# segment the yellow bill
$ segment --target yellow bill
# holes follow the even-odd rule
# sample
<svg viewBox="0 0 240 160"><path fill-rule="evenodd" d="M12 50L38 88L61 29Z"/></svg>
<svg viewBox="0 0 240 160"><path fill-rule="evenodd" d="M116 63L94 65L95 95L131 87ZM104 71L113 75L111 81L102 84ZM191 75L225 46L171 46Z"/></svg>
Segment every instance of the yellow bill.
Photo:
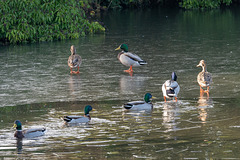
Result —
<svg viewBox="0 0 240 160"><path fill-rule="evenodd" d="M16 128L17 126L15 123L12 128Z"/></svg>
<svg viewBox="0 0 240 160"><path fill-rule="evenodd" d="M119 47L114 50L120 50L121 49L120 46Z"/></svg>

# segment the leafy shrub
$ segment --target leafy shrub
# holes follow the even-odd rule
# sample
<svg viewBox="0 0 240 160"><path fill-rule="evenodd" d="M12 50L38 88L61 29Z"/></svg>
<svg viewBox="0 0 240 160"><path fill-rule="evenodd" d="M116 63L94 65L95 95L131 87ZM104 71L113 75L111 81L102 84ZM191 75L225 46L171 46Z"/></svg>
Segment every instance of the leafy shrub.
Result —
<svg viewBox="0 0 240 160"><path fill-rule="evenodd" d="M91 22L87 19L83 8L86 4L82 1L74 0L4 0L6 1L0 0L0 41L3 43L17 43L28 42L47 41L69 39L75 39L88 34L103 32L106 29L97 22Z"/></svg>

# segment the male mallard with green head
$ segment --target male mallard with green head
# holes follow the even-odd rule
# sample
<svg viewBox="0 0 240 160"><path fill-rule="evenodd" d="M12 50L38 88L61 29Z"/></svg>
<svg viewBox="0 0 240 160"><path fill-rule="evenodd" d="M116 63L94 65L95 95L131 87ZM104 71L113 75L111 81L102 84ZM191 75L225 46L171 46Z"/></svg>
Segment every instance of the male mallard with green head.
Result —
<svg viewBox="0 0 240 160"><path fill-rule="evenodd" d="M156 98L154 97L149 93L146 93L144 97L144 101L133 101L126 103L123 105L125 109L137 110L152 109L153 107L153 105L150 100Z"/></svg>
<svg viewBox="0 0 240 160"><path fill-rule="evenodd" d="M85 106L84 111L84 116L79 116L75 115L69 116L64 116L63 119L64 120L66 124L82 123L86 123L90 121L91 119L90 114L89 112L93 110L94 110L90 105L86 105L88 106Z"/></svg>
<svg viewBox="0 0 240 160"><path fill-rule="evenodd" d="M201 60L197 66L198 67L202 67L202 71L198 74L197 79L197 81L200 87L200 92L204 92L208 94L209 96L209 89L210 85L212 82L212 77L211 72L210 74L207 70L207 68L206 64L204 60ZM207 88L208 89L204 91L203 88Z"/></svg>
<svg viewBox="0 0 240 160"><path fill-rule="evenodd" d="M69 66L71 70L70 73L73 74L71 73L79 74L80 72L79 73L79 68L82 62L82 59L80 55L76 54L76 50L73 44L70 49L71 53L71 54L68 59L68 66ZM78 68L78 70L76 71L72 71L73 68Z"/></svg>
<svg viewBox="0 0 240 160"><path fill-rule="evenodd" d="M15 131L14 137L19 138L17 139L27 138L31 138L40 136L44 135L44 133L46 129L44 128L38 128L28 129L22 130L22 123L18 120L17 119L14 123L14 126L12 127L16 128L16 133Z"/></svg>
<svg viewBox="0 0 240 160"><path fill-rule="evenodd" d="M122 44L117 48L114 50L120 50L120 49L123 51L118 54L118 58L121 63L126 66L127 66L131 67L127 70L124 70L124 72L132 73L133 72L132 67L139 66L141 66L147 64L147 62L143 60L138 56L137 55L130 52L128 52L128 46L126 44Z"/></svg>

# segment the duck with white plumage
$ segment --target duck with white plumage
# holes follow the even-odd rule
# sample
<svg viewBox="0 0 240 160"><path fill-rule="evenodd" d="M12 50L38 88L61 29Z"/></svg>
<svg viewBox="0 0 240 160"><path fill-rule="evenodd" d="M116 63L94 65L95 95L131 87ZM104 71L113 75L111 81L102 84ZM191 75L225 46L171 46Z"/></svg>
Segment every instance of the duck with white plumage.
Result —
<svg viewBox="0 0 240 160"><path fill-rule="evenodd" d="M166 102L168 97L170 99L175 98L176 102L177 101L178 93L179 95L180 88L179 84L177 82L177 76L175 72L172 72L171 79L166 81L165 82L162 86L162 91L165 103Z"/></svg>

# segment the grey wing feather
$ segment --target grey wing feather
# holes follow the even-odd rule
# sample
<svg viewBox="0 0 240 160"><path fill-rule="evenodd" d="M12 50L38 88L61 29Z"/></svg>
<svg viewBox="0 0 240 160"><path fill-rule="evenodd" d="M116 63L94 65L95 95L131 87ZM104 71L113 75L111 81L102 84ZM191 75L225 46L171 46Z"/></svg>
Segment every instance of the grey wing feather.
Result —
<svg viewBox="0 0 240 160"><path fill-rule="evenodd" d="M130 109L135 105L140 105L146 103L143 101L131 101L133 102L129 102L124 104L124 108L129 109Z"/></svg>
<svg viewBox="0 0 240 160"><path fill-rule="evenodd" d="M140 57L135 54L129 52L125 52L124 55L136 61L143 61Z"/></svg>
<svg viewBox="0 0 240 160"><path fill-rule="evenodd" d="M47 129L43 128L35 128L31 129L23 130L23 133L26 134L27 134L35 132L43 132Z"/></svg>
<svg viewBox="0 0 240 160"><path fill-rule="evenodd" d="M77 55L73 55L69 56L68 63L69 67L76 67L81 65L82 61L82 60L81 56L80 56L76 54Z"/></svg>
<svg viewBox="0 0 240 160"><path fill-rule="evenodd" d="M129 102L126 104L137 105L144 104L146 102L142 101L132 101L134 102Z"/></svg>
<svg viewBox="0 0 240 160"><path fill-rule="evenodd" d="M211 73L207 72L204 74L204 76L205 80L210 83L212 82L212 77Z"/></svg>

